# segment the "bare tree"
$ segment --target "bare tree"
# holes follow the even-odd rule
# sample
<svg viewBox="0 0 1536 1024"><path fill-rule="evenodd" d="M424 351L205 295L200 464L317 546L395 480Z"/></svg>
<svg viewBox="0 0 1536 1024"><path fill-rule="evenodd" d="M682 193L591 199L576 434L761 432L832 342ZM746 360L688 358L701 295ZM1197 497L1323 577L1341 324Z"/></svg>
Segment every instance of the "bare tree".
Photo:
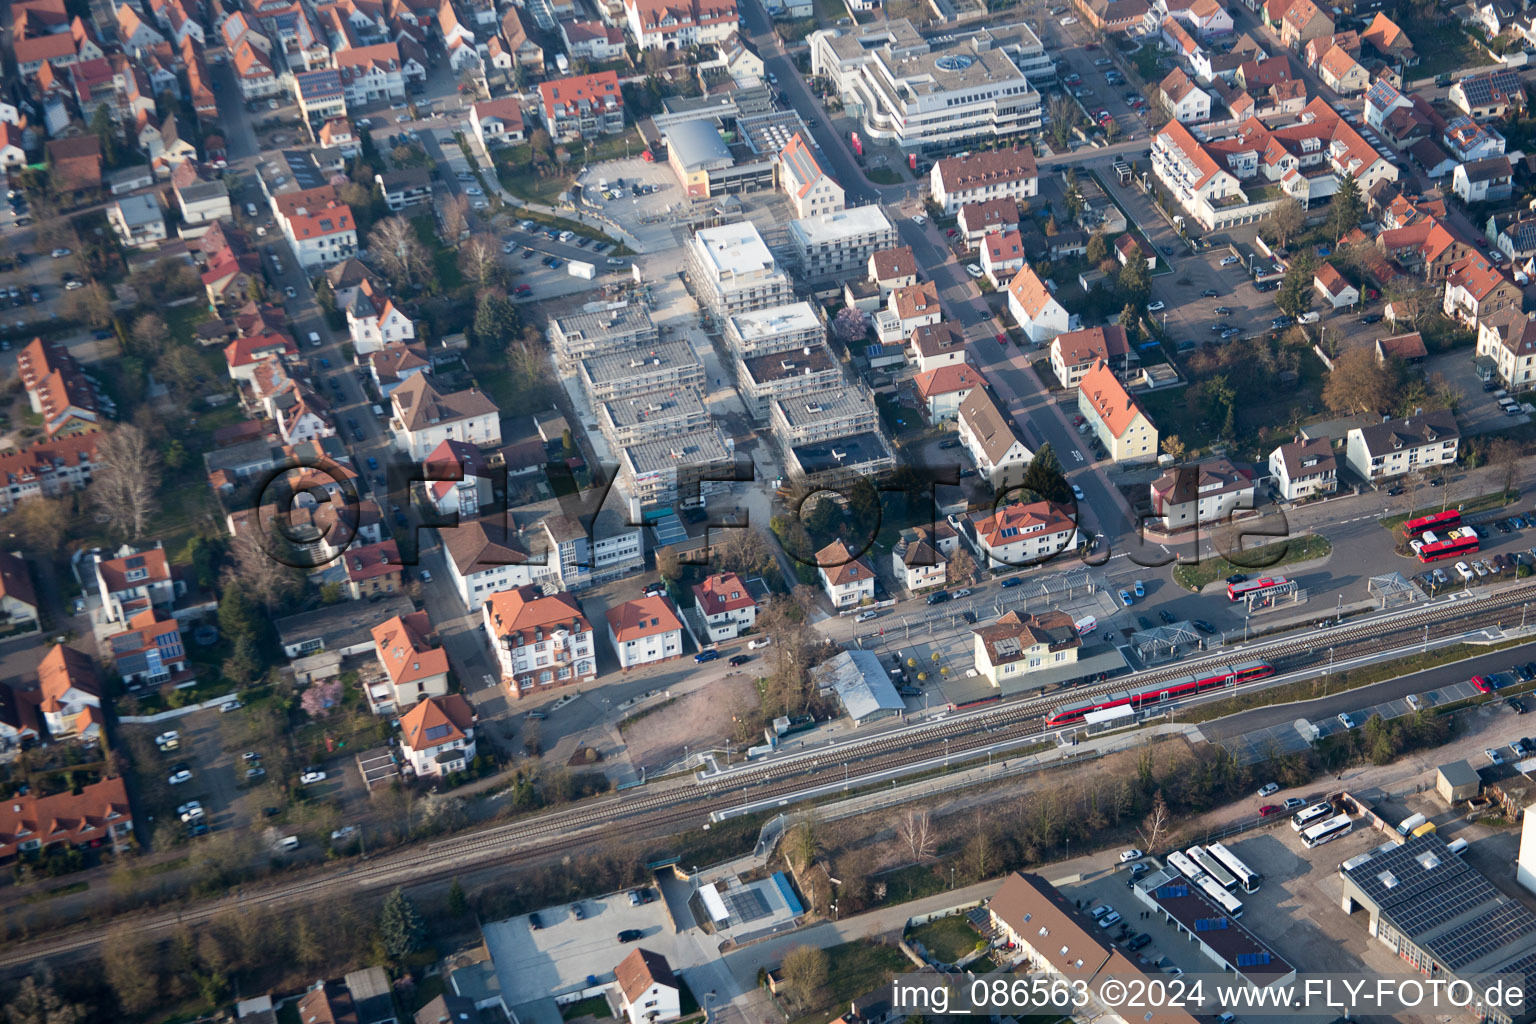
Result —
<svg viewBox="0 0 1536 1024"><path fill-rule="evenodd" d="M147 354L158 353L169 340L169 329L163 318L156 313L151 312L142 315L135 320L131 332L135 354Z"/></svg>
<svg viewBox="0 0 1536 1024"><path fill-rule="evenodd" d="M930 814L925 808L909 808L899 818L896 830L898 837L906 847L913 861L919 863L929 858L934 853L935 837Z"/></svg>
<svg viewBox="0 0 1536 1024"><path fill-rule="evenodd" d="M158 1000L159 976L153 950L142 934L131 925L124 924L115 928L107 934L102 950L102 963L107 983L112 989L123 1009L135 1016L152 1008Z"/></svg>
<svg viewBox="0 0 1536 1024"><path fill-rule="evenodd" d="M950 556L946 576L947 583L952 584L966 585L974 581L977 575L977 567L974 560L962 546L956 549L955 553Z"/></svg>
<svg viewBox="0 0 1536 1024"><path fill-rule="evenodd" d="M800 945L788 951L781 962L780 969L784 982L797 1002L802 1006L808 1005L816 994L826 983L828 978L829 960L825 951L814 946Z"/></svg>
<svg viewBox="0 0 1536 1024"><path fill-rule="evenodd" d="M1275 209L1272 215L1271 227L1282 247L1287 246L1291 240L1305 228L1306 210L1296 198L1290 198L1281 202Z"/></svg>
<svg viewBox="0 0 1536 1024"><path fill-rule="evenodd" d="M156 506L156 494L160 481L160 458L140 429L130 424L121 424L98 440L92 487L94 502L100 519L131 540L141 537Z"/></svg>
<svg viewBox="0 0 1536 1024"><path fill-rule="evenodd" d="M299 571L285 555L285 547L275 530L264 540L249 529L237 533L230 545L230 562L226 569L225 586L238 585L246 594L269 611L279 606L294 594L301 582Z"/></svg>
<svg viewBox="0 0 1536 1024"><path fill-rule="evenodd" d="M1498 468L1502 473L1502 483L1503 497L1507 501L1513 488L1515 480L1519 472L1522 458L1522 445L1511 437L1496 437L1491 443L1489 449L1489 464Z"/></svg>
<svg viewBox="0 0 1536 1024"><path fill-rule="evenodd" d="M468 228L468 198L461 194L455 194L443 204L441 215L444 234L449 244L457 245Z"/></svg>
<svg viewBox="0 0 1536 1024"><path fill-rule="evenodd" d="M80 321L93 328L102 328L110 324L112 318L111 301L106 289L98 283L93 282L82 288L67 292L61 302L61 310L66 318Z"/></svg>
<svg viewBox="0 0 1536 1024"><path fill-rule="evenodd" d="M500 278L502 267L499 261L499 245L494 236L482 233L473 236L461 246L459 258L460 267L466 278L474 283L478 291L489 288Z"/></svg>
<svg viewBox="0 0 1536 1024"><path fill-rule="evenodd" d="M1158 790L1155 795L1152 809L1143 822L1138 831L1147 852L1155 852L1166 835L1171 825L1172 816L1164 798L1162 791Z"/></svg>
<svg viewBox="0 0 1536 1024"><path fill-rule="evenodd" d="M427 254L412 225L398 215L380 220L369 234L369 248L382 270L399 284L413 285L427 267Z"/></svg>

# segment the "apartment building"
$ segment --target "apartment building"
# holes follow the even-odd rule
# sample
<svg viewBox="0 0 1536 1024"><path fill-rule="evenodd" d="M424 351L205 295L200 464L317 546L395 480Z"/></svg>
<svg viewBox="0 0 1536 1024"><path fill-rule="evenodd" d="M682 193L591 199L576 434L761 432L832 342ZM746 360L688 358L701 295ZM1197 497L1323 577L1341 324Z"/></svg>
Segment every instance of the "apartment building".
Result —
<svg viewBox="0 0 1536 1024"><path fill-rule="evenodd" d="M530 584L538 586L548 582L558 587L559 564L542 551L531 556L525 545L526 530L520 531L506 513L463 522L441 533L448 573L462 601L470 612L477 612L491 595Z"/></svg>
<svg viewBox="0 0 1536 1024"><path fill-rule="evenodd" d="M1038 194L1038 174L1036 158L1032 148L1021 144L1008 148L941 159L935 162L930 172L930 189L933 200L948 214L958 214L963 206L1001 199L1028 200Z"/></svg>
<svg viewBox="0 0 1536 1024"><path fill-rule="evenodd" d="M589 401L595 406L616 397L689 387L698 387L704 385L704 366L690 343L682 340L656 341L643 347L599 353L583 357L578 365L578 377Z"/></svg>
<svg viewBox="0 0 1536 1024"><path fill-rule="evenodd" d="M722 319L736 313L781 305L793 301L792 287L788 276L779 268L756 227L748 222L698 230L689 242L685 256L686 270L696 298L714 317Z"/></svg>
<svg viewBox="0 0 1536 1024"><path fill-rule="evenodd" d="M1060 383L1069 388L1077 388L1084 376L1099 361L1104 361L1118 374L1129 374L1132 365L1140 365L1128 343L1124 328L1118 325L1110 325L1103 327L1087 328L1056 335L1049 348L1050 364Z"/></svg>
<svg viewBox="0 0 1536 1024"><path fill-rule="evenodd" d="M1297 439L1279 446L1271 452L1268 464L1270 474L1275 483L1275 488L1284 500L1295 502L1335 493L1337 489L1337 463L1330 439L1326 437L1316 437L1305 440Z"/></svg>
<svg viewBox="0 0 1536 1024"><path fill-rule="evenodd" d="M996 571L1038 564L1076 544L1077 527L1069 509L1048 501L1029 503L1013 502L995 509L972 512L961 518L961 532L976 552L979 564L984 568Z"/></svg>
<svg viewBox="0 0 1536 1024"><path fill-rule="evenodd" d="M977 473L989 482L995 492L1000 494L1010 488L1020 485L1033 454L1027 447L1011 415L1001 408L989 388L982 386L971 390L960 404L957 419L957 437L974 462Z"/></svg>
<svg viewBox="0 0 1536 1024"><path fill-rule="evenodd" d="M1099 362L1080 380L1078 394L1078 409L1114 461L1153 461L1158 455L1158 432L1137 402L1131 397L1106 363Z"/></svg>
<svg viewBox="0 0 1536 1024"><path fill-rule="evenodd" d="M681 657L683 625L668 598L658 594L626 602L608 610L607 617L609 640L617 655L622 670Z"/></svg>
<svg viewBox="0 0 1536 1024"><path fill-rule="evenodd" d="M820 345L826 341L826 328L820 313L809 302L798 302L734 314L725 321L725 337L733 352L742 358Z"/></svg>
<svg viewBox="0 0 1536 1024"><path fill-rule="evenodd" d="M623 100L617 75L610 70L593 74L566 77L540 83L539 90L545 126L554 138L593 138L600 135L622 132L625 126Z"/></svg>
<svg viewBox="0 0 1536 1024"><path fill-rule="evenodd" d="M465 771L475 756L475 711L461 694L453 693L442 696L426 698L400 716L400 750L411 773L420 778L436 778L456 772Z"/></svg>
<svg viewBox="0 0 1536 1024"><path fill-rule="evenodd" d="M745 357L737 356L737 388L750 414L759 420L766 420L769 416L771 402L775 399L786 399L836 388L843 383L842 369L823 340L815 345L796 350Z"/></svg>
<svg viewBox="0 0 1536 1024"><path fill-rule="evenodd" d="M691 433L632 445L617 453L620 466L620 485L623 491L644 510L666 507L702 508L710 495L728 487L734 469L734 442L716 427L710 426Z"/></svg>
<svg viewBox="0 0 1536 1024"><path fill-rule="evenodd" d="M624 302L562 316L551 317L548 323L547 337L556 356L557 363L563 372L573 371L583 357L619 350L648 347L658 341L658 330L644 304Z"/></svg>
<svg viewBox="0 0 1536 1024"><path fill-rule="evenodd" d="M495 447L501 444L500 411L491 399L477 388L448 393L439 392L434 385L430 374L419 374L408 379L390 394L391 425L396 448L419 460L424 458L446 440L459 440L482 447Z"/></svg>
<svg viewBox="0 0 1536 1024"><path fill-rule="evenodd" d="M357 247L356 227L351 208L341 201L334 187L328 184L312 188L277 194L272 197L272 206L277 224L295 252L301 265L306 269L323 268L339 262L353 255Z"/></svg>
<svg viewBox="0 0 1536 1024"><path fill-rule="evenodd" d="M789 238L799 258L802 277L813 280L835 276L845 276L865 266L873 253L890 247L896 240L895 228L878 205L869 205L808 216L789 222Z"/></svg>
<svg viewBox="0 0 1536 1024"><path fill-rule="evenodd" d="M527 585L492 594L481 608L483 626L497 661L501 682L516 699L541 692L547 687L594 681L597 675L594 631L575 597L565 593L546 595L536 586Z"/></svg>
<svg viewBox="0 0 1536 1024"><path fill-rule="evenodd" d="M707 642L714 643L735 638L755 624L757 603L740 577L734 572L714 573L692 588L695 606L704 620L707 630Z"/></svg>
<svg viewBox="0 0 1536 1024"><path fill-rule="evenodd" d="M624 19L630 34L641 50L675 51L697 46L723 44L739 31L739 19L736 0L686 0L680 3L663 0L624 0Z"/></svg>
<svg viewBox="0 0 1536 1024"><path fill-rule="evenodd" d="M446 651L432 643L435 632L427 612L419 611L404 615L392 616L372 629L374 648L382 676L364 682L364 691L371 711L377 715L397 716L420 701L448 694L450 666Z"/></svg>
<svg viewBox="0 0 1536 1024"><path fill-rule="evenodd" d="M1076 663L1083 643L1071 617L1064 612L1053 610L1030 613L1013 609L1003 614L995 623L973 629L973 652L975 669L994 687L1011 692L1017 687L1020 678L1045 670L1059 669Z"/></svg>
<svg viewBox="0 0 1536 1024"><path fill-rule="evenodd" d="M1508 388L1528 389L1536 380L1536 319L1520 310L1517 306L1510 306L1479 320L1477 334L1477 355L1494 360L1497 374Z"/></svg>
<svg viewBox="0 0 1536 1024"><path fill-rule="evenodd" d="M1161 518L1164 531L1171 531L1226 521L1237 511L1254 508L1255 484L1252 472L1238 467L1227 458L1218 458L1192 465L1171 467L1150 484L1150 498L1153 514Z"/></svg>
<svg viewBox="0 0 1536 1024"><path fill-rule="evenodd" d="M786 448L823 443L845 437L877 432L877 412L871 395L859 388L847 384L812 393L790 397L776 397L771 401L769 419L772 432Z"/></svg>
<svg viewBox="0 0 1536 1024"><path fill-rule="evenodd" d="M1346 439L1345 464L1359 477L1372 483L1417 471L1433 473L1455 461L1459 444L1459 431L1454 413L1447 409L1400 419L1389 420L1361 428L1351 428Z"/></svg>
<svg viewBox="0 0 1536 1024"><path fill-rule="evenodd" d="M698 389L693 386L682 386L666 390L637 394L624 393L601 403L596 409L599 428L604 437L615 450L641 443L694 432L708 427L711 418Z"/></svg>

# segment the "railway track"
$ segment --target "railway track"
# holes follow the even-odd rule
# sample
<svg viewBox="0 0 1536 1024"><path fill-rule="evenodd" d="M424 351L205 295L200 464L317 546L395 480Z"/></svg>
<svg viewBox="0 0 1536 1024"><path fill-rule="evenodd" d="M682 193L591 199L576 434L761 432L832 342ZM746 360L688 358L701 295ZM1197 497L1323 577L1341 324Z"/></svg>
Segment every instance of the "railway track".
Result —
<svg viewBox="0 0 1536 1024"><path fill-rule="evenodd" d="M1264 659L1283 675L1324 663L1327 649L1350 658L1402 648L1408 636L1444 637L1494 623L1536 597L1536 581L1500 593L1246 648L1238 659L1236 652L1042 697L1023 698L907 730L709 779L699 786L688 784L605 797L581 806L493 826L468 835L441 840L304 879L264 886L176 912L151 911L119 918L145 932L167 931L181 923L202 923L230 909L273 907L325 898L338 886L355 893L441 880L478 870L539 860L588 846L594 831L622 823L635 836L669 828L674 833L705 824L714 811L804 790L807 776L848 762L865 775L930 758L947 739L949 756L963 760L971 750L1039 733L1045 717L1061 705L1134 685L1153 684L1231 661ZM92 926L20 943L0 951L0 969L30 968L42 959L80 954L100 942L102 929Z"/></svg>

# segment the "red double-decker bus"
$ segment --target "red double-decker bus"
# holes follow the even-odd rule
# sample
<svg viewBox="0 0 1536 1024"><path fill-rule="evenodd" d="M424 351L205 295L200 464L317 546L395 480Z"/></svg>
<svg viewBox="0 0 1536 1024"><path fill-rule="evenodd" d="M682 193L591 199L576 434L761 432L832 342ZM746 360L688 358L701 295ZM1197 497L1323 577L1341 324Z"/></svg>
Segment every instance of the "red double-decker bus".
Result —
<svg viewBox="0 0 1536 1024"><path fill-rule="evenodd" d="M1406 520L1402 527L1404 537L1409 539L1416 538L1429 531L1443 532L1451 530L1460 525L1461 516L1458 510L1451 509L1427 516Z"/></svg>
<svg viewBox="0 0 1536 1024"><path fill-rule="evenodd" d="M1460 528L1443 535L1433 532L1426 532L1416 539L1410 541L1410 546L1420 561L1424 563L1443 559L1452 558L1479 551L1479 538L1471 528Z"/></svg>
<svg viewBox="0 0 1536 1024"><path fill-rule="evenodd" d="M1286 578L1282 576L1262 577L1228 585L1229 600L1235 602L1251 595L1263 593L1270 590L1286 586L1288 582Z"/></svg>

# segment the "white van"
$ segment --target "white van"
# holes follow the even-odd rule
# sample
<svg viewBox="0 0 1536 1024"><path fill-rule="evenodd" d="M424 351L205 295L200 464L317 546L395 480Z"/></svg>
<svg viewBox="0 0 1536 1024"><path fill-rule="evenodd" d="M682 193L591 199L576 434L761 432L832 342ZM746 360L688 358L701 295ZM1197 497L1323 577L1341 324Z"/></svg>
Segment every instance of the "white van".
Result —
<svg viewBox="0 0 1536 1024"><path fill-rule="evenodd" d="M249 202L246 205L246 212L248 217L253 218L257 217L257 208L255 203Z"/></svg>
<svg viewBox="0 0 1536 1024"><path fill-rule="evenodd" d="M309 342L312 347L317 347L321 346L322 342L320 335L316 332L309 332L308 337Z"/></svg>
<svg viewBox="0 0 1536 1024"><path fill-rule="evenodd" d="M278 847L280 851L287 852L297 849L301 843L297 836L289 836L284 838L279 842Z"/></svg>
<svg viewBox="0 0 1536 1024"><path fill-rule="evenodd" d="M1310 324L1318 322L1320 318L1320 313L1316 311L1308 311L1301 314L1297 319L1299 323L1306 324Z"/></svg>

